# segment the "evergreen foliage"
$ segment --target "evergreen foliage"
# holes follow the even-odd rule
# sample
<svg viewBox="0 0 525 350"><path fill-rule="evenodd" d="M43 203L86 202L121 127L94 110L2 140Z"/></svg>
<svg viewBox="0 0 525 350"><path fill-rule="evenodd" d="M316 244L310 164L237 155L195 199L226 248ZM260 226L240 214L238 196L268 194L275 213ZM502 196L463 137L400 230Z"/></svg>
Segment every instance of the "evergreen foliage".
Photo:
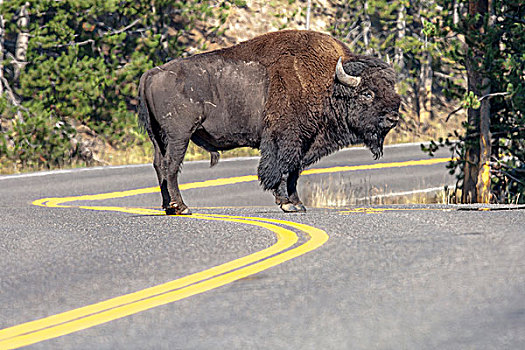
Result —
<svg viewBox="0 0 525 350"><path fill-rule="evenodd" d="M525 102L525 7L520 0L492 0L493 12L487 15L469 15L468 6L485 0L470 1L464 0L439 0L433 1L411 0L348 0L341 2L335 23L331 28L332 33L347 43L358 53L376 55L395 65L400 77L398 88L403 98L403 109L406 126L413 132L424 130L436 109L442 109L455 104L460 107L454 112L469 110L480 110L483 99L490 102L490 126L491 144L490 165L492 202L525 202L525 127L524 120ZM459 190L465 187L465 167L467 163L481 170L480 157L480 123L479 118L463 124L464 132L451 132L448 138L435 140L423 150L432 154L438 147L449 147L455 158L449 165L451 173L457 173ZM469 148L477 152L472 165L466 154ZM480 81L472 86L472 74L476 74ZM478 63L469 65L469 59ZM489 86L482 86L483 79ZM483 91L491 91L484 97Z"/></svg>
<svg viewBox="0 0 525 350"><path fill-rule="evenodd" d="M490 127L490 146L491 201L501 203L525 203L525 35L525 7L520 0L494 0L486 15L463 13L458 22L453 24L452 14L458 3L467 6L468 1L443 0L439 2L443 9L444 24L453 32L464 37L465 45L456 48L450 58L465 66L469 57L476 57L477 64L471 64L468 75L477 75L484 79L476 82L475 90L490 92L482 96L472 91L465 91L462 100L462 108L476 110L480 109L482 100L489 101ZM459 187L464 188L466 164L470 162L466 155L468 149L476 152L474 159L480 160L481 136L479 116L472 123L464 122L465 134L451 134L448 139L435 140L426 150L431 153L439 147L449 146L455 158L449 165L452 173L457 173ZM483 30L473 30L476 23ZM482 164L468 164L480 168ZM454 143L449 139L460 140Z"/></svg>
<svg viewBox="0 0 525 350"><path fill-rule="evenodd" d="M4 38L7 55L2 67L6 81L14 93L15 101L10 101L4 95L0 107L2 122L2 136L0 140L0 162L5 165L11 163L18 167L49 168L83 160L79 142L72 142L78 125L86 126L112 146L121 148L144 141L145 137L137 128L135 111L138 79L145 70L182 55L187 45L201 45L187 39L189 33L194 30L198 22L213 17L223 22L227 14L225 10L228 5L213 7L211 1L187 1L165 0L156 1L116 0L66 0L62 1L46 0L11 0L3 3L0 9L5 21L5 34ZM22 29L18 22L24 4L29 14L27 57L25 62L16 62L17 38ZM211 35L218 35L218 26L209 30ZM16 65L23 67L19 76L15 74Z"/></svg>
<svg viewBox="0 0 525 350"><path fill-rule="evenodd" d="M0 2L0 166L16 168L48 168L90 161L83 151L78 127L87 128L114 148L121 149L145 142L145 136L136 128L137 80L145 70L188 53L188 48L207 49L198 37L220 37L231 6L247 7L247 1L181 0L10 0ZM525 19L524 6L521 0L342 0L334 2L339 8L336 19L328 29L356 52L375 55L395 65L400 77L398 87L403 99L404 124L411 133L425 133L436 113L457 105L457 111L469 111L469 122L463 124L463 131L451 133L448 138L435 140L423 150L432 153L439 147L449 147L455 158L449 165L450 171L457 174L459 189L483 170L482 157L483 137L490 136L489 154L491 201L525 203ZM489 106L488 132L481 127L481 112ZM469 6L492 4L489 10L476 13L470 11ZM447 119L458 117L452 112ZM314 0L313 7L321 6Z"/></svg>

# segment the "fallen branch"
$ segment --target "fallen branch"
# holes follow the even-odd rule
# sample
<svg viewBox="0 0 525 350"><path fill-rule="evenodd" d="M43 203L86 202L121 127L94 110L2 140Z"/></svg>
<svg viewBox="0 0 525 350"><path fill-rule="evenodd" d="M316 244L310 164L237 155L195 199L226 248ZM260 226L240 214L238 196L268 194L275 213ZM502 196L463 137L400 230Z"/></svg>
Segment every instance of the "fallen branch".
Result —
<svg viewBox="0 0 525 350"><path fill-rule="evenodd" d="M118 30L110 32L107 32L101 36L109 35L112 35L119 34L125 31L126 31L134 26L139 22L140 22L141 18L139 18L137 19L128 25Z"/></svg>
<svg viewBox="0 0 525 350"><path fill-rule="evenodd" d="M525 182L519 179L514 176L503 170L499 169L498 172L502 173L503 175L508 177L517 182L523 185L525 185Z"/></svg>
<svg viewBox="0 0 525 350"><path fill-rule="evenodd" d="M452 80L456 80L459 78L439 72L433 72L433 75L439 78L444 79Z"/></svg>
<svg viewBox="0 0 525 350"><path fill-rule="evenodd" d="M28 64L28 61L21 61L17 60L15 56L12 53L8 52L7 51L7 55L9 59L10 63L13 63L21 67L26 66L24 65Z"/></svg>
<svg viewBox="0 0 525 350"><path fill-rule="evenodd" d="M19 120L19 121L23 122L23 118L21 112L20 114L20 109L26 112L29 112L29 110L23 106L21 105L5 77L1 76L0 78L1 82L0 83L4 86L9 102L14 106L18 108L17 112L17 116Z"/></svg>
<svg viewBox="0 0 525 350"><path fill-rule="evenodd" d="M451 116L455 114L463 109L463 106L461 106L459 107L455 110L448 114L448 115L445 120L445 122L448 122Z"/></svg>
<svg viewBox="0 0 525 350"><path fill-rule="evenodd" d="M0 78L4 87L7 92L7 93L10 103L17 107L20 106L20 105L9 84L6 78L2 76Z"/></svg>
<svg viewBox="0 0 525 350"><path fill-rule="evenodd" d="M95 42L93 39L89 39L81 42L70 42L66 44L55 45L55 46L53 47L58 48L73 46L82 46L90 43L94 43Z"/></svg>

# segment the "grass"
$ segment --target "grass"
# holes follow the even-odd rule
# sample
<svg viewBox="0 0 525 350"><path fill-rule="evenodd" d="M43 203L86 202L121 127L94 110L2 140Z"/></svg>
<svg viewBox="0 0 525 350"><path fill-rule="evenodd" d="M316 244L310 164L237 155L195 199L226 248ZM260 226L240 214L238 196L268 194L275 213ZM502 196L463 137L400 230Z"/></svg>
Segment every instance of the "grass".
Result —
<svg viewBox="0 0 525 350"><path fill-rule="evenodd" d="M89 163L79 160L75 160L59 169L68 169L79 168L89 166L112 165L120 165L137 164L152 163L153 159L153 146L148 142L145 144L122 149L107 148L111 150L102 152L96 155L96 160ZM10 161L0 162L0 175L23 173L52 170L58 167L52 168L43 165L21 166L20 164ZM203 150L191 142L185 156L185 161L202 160L209 159L209 153ZM260 151L245 147L227 151L221 153L221 158L226 158L248 156L258 156Z"/></svg>
<svg viewBox="0 0 525 350"><path fill-rule="evenodd" d="M379 205L402 204L448 204L457 203L456 198L461 198L461 192L445 187L441 189L425 190L427 189L402 192L393 192L386 186L373 186L369 181L365 180L356 184L346 183L340 178L331 176L324 180L317 182L307 181L301 185L300 192L305 205L311 207L338 208L357 205Z"/></svg>

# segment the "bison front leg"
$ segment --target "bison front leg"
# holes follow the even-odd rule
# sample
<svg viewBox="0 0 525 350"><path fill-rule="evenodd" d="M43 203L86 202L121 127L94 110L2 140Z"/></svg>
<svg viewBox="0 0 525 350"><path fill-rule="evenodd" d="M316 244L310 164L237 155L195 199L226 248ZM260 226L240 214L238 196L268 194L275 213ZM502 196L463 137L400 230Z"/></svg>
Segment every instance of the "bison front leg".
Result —
<svg viewBox="0 0 525 350"><path fill-rule="evenodd" d="M300 173L299 169L290 173L287 179L287 191L289 199L293 205L297 208L297 212L298 211L306 212L306 208L301 201L298 194L297 189L297 183Z"/></svg>
<svg viewBox="0 0 525 350"><path fill-rule="evenodd" d="M292 212L305 211L304 207L298 198L295 188L299 172L295 171L290 172L286 169L292 169L296 167L292 164L287 164L295 157L286 157L286 154L293 154L295 152L285 152L281 154L279 148L269 134L265 133L262 138L261 145L261 159L258 168L258 174L261 184L265 190L272 190L274 195L276 204L285 212ZM297 201L295 202L301 205L295 206L289 195L289 180L293 184L292 199Z"/></svg>
<svg viewBox="0 0 525 350"><path fill-rule="evenodd" d="M168 145L166 155L164 159L165 163L165 169L167 169L167 190L170 200L165 210L167 215L190 215L191 213L190 209L184 203L181 195L178 183L178 177L180 169L189 141L189 136L188 138L172 140L168 141Z"/></svg>
<svg viewBox="0 0 525 350"><path fill-rule="evenodd" d="M281 179L279 184L273 191L274 196L276 204L280 206L281 209L285 212L297 212L306 210L300 201L297 203L301 205L295 205L292 200L289 194L288 188L288 184L290 180L290 174L284 174ZM295 195L298 201L297 192Z"/></svg>
<svg viewBox="0 0 525 350"><path fill-rule="evenodd" d="M276 188L273 189L273 196L274 194L276 204L279 205L282 210L286 212L293 212L297 211L289 199L287 192L287 186L286 188L288 174L282 175L282 177Z"/></svg>

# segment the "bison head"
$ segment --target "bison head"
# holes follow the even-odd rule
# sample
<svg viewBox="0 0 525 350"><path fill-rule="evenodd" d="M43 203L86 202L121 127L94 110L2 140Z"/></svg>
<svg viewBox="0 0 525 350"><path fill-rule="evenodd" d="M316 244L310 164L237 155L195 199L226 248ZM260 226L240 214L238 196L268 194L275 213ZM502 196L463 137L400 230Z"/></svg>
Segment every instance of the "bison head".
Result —
<svg viewBox="0 0 525 350"><path fill-rule="evenodd" d="M400 97L395 91L395 72L389 65L376 58L368 56L355 56L342 63L341 57L336 66L334 87L330 103L332 108L349 135L350 143L364 143L371 151L376 159L382 156L384 138L391 129L397 125L399 118Z"/></svg>

